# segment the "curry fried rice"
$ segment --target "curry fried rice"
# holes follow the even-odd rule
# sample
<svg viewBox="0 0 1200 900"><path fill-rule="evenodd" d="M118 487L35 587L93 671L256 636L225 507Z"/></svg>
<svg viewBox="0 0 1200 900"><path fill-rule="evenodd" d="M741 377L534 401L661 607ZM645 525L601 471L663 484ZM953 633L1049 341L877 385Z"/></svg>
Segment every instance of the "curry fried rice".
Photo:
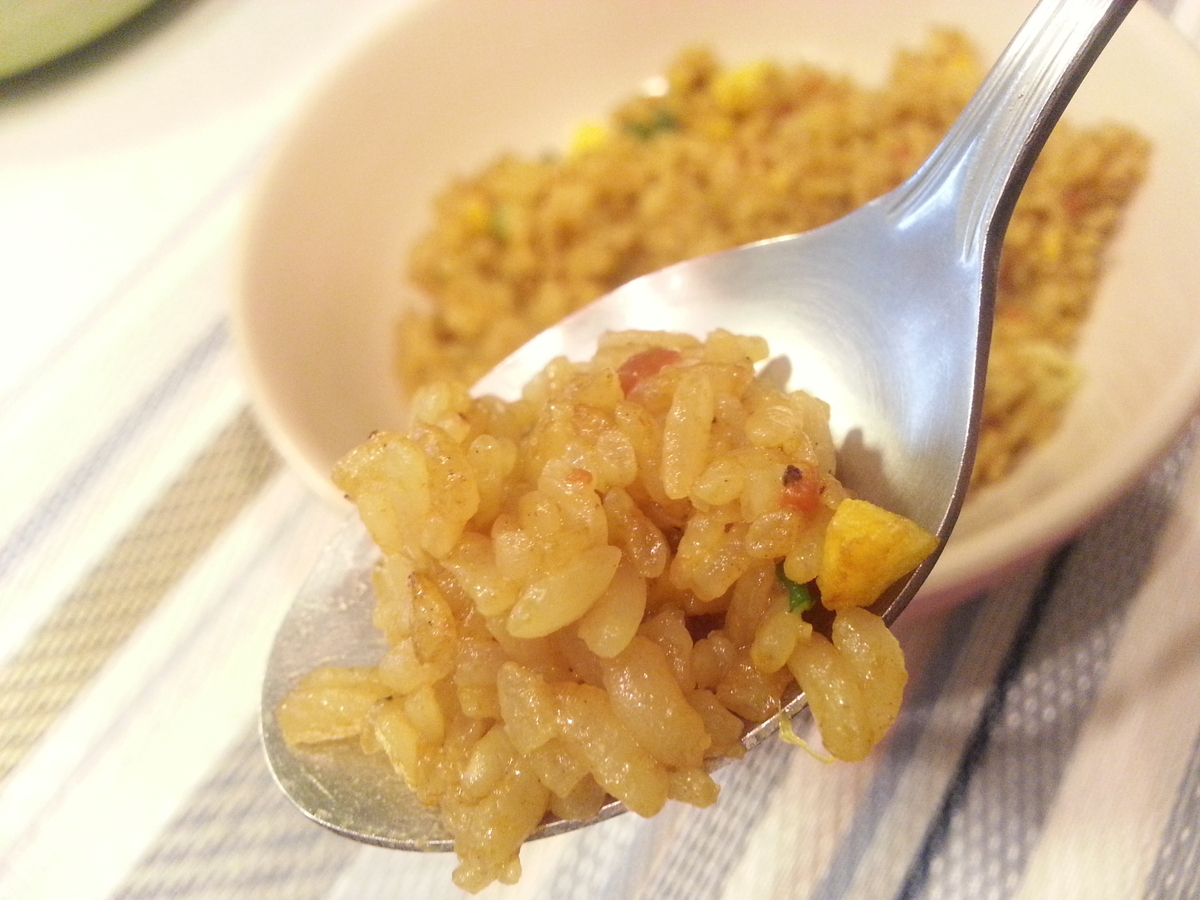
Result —
<svg viewBox="0 0 1200 900"><path fill-rule="evenodd" d="M725 68L706 49L685 50L668 69L665 94L630 98L605 121L582 124L564 154L532 160L503 155L476 175L455 181L437 200L433 224L412 250L410 279L432 303L404 315L397 327L396 360L406 390L447 376L470 383L535 333L633 277L693 256L820 226L890 189L914 171L953 122L983 74L971 42L955 31L937 31L918 49L898 52L886 83L873 89L817 67L760 62ZM1023 451L1052 434L1080 376L1070 354L1099 281L1105 248L1147 167L1149 144L1129 129L1112 123L1084 129L1061 123L1049 140L1021 196L1006 237L975 484L992 481L1009 472Z"/></svg>

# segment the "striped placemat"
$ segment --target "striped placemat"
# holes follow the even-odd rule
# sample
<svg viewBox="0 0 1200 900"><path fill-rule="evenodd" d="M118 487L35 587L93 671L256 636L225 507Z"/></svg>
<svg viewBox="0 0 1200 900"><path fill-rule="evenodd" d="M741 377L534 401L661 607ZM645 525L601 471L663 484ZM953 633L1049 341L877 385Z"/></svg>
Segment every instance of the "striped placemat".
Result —
<svg viewBox="0 0 1200 900"><path fill-rule="evenodd" d="M55 222L76 252L21 268L0 291L6 316L13 290L35 308L56 298L55 330L5 331L0 368L0 900L149 898L459 898L449 879L453 859L360 847L310 824L279 794L264 764L255 730L261 667L277 623L316 553L343 520L282 465L248 410L227 317L244 204L288 117L313 85L407 0L180 0L98 50L0 90L0 159L19 162L19 180L0 180L1 199L51 189L41 170L84 208L105 210L114 170L138 171L141 192L104 223ZM1133 490L1051 558L1031 565L1002 587L946 613L899 623L913 675L905 708L885 746L863 765L830 767L774 741L721 772L722 800L710 811L673 807L651 821L629 816L526 847L521 884L488 888L487 896L558 898L1178 898L1200 898L1200 521L1200 445L1195 424ZM1191 40L1200 42L1200 0L1153 0ZM94 159L120 158L111 168L53 156L82 133ZM43 226L33 216L8 233L11 256L37 252L21 238ZM145 149L132 138L152 110L160 129ZM175 185L185 166L194 183Z"/></svg>

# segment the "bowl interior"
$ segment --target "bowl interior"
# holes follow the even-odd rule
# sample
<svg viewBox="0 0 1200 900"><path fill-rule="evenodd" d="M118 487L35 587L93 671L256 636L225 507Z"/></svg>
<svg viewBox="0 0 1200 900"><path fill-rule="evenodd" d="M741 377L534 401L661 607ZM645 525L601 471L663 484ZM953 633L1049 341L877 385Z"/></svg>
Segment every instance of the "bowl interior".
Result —
<svg viewBox="0 0 1200 900"><path fill-rule="evenodd" d="M315 97L283 144L255 202L246 237L242 288L234 315L249 392L265 427L285 458L321 493L341 501L328 476L336 459L377 429L404 425L404 402L392 373L393 329L399 309L416 300L404 281L405 253L430 218L432 198L452 177L468 174L504 150L529 155L562 146L576 123L602 114L660 72L681 48L702 42L729 63L759 59L808 60L872 82L881 80L897 47L920 42L934 25L957 25L972 37L986 56L998 53L1032 3L936 0L900 4L868 0L758 0L748 3L522 0L516 4L444 0L416 4L376 37ZM1151 173L1128 215L1079 351L1086 378L1061 430L1005 481L970 498L957 530L914 607L931 609L966 595L1013 563L1049 548L1129 484L1185 421L1200 394L1200 270L1193 248L1200 243L1200 128L1200 60L1156 13L1139 3L1099 60L1065 115L1084 124L1111 118L1138 128L1155 143Z"/></svg>

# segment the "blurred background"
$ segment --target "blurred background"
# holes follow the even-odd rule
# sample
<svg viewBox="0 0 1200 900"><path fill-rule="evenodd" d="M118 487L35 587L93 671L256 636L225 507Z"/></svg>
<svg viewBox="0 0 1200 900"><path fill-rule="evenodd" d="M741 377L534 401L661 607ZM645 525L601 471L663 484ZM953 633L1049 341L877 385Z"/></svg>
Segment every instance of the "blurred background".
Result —
<svg viewBox="0 0 1200 900"><path fill-rule="evenodd" d="M459 895L447 886L450 860L400 857L360 848L305 822L276 791L261 759L256 726L261 666L280 615L346 512L316 495L282 463L255 421L237 362L228 312L235 295L244 215L274 150L307 97L409 0L0 0L0 898L288 898ZM705 821L674 814L653 826L623 818L593 833L531 849L522 888L489 888L495 895L582 896L1020 896L1020 885L1054 885L1055 859L1088 869L1067 847L1038 844L1062 810L1051 806L1122 633L1120 624L1060 639L1074 620L1067 600L1108 588L1132 608L1152 573L1200 588L1182 555L1165 574L1154 568L1166 533L1171 547L1196 547L1195 524L1176 505L1180 496L1197 496L1193 441L1186 435L1133 495L1081 539L1086 549L1120 538L1131 547L1122 567L1096 568L1062 558L1048 589L1045 567L1022 572L1002 592L1008 601L946 615L906 643L920 678L907 732L874 766L836 777L826 797L853 844L818 852L812 839L796 863L825 873L803 889L783 862L801 825L786 807L773 807L775 838L753 829L742 806ZM1198 733L1188 711L1154 808L1104 840L1132 873L1113 896L1200 896ZM945 751L919 781L928 817L913 832L879 812L909 783L898 774L920 738ZM1049 761L1011 747L988 769L1002 726L1047 722L1058 714L1071 727L1049 743ZM783 784L813 762L768 752L729 778L742 786ZM1193 42L1200 41L1200 1L1146 0ZM1040 685L1070 677L1082 692L1064 708L1020 692L1026 675ZM973 789L992 797L1018 782L1030 807L995 821L995 804L970 805ZM1200 655L1195 631L1183 630L1156 663L1164 673ZM850 859L877 858L878 881L864 888ZM744 851L752 831L771 864L756 872ZM1028 614L1058 602L1058 618ZM709 860L690 865L682 846ZM1067 797L1085 811L1087 791ZM1087 665L1054 669L1064 657Z"/></svg>

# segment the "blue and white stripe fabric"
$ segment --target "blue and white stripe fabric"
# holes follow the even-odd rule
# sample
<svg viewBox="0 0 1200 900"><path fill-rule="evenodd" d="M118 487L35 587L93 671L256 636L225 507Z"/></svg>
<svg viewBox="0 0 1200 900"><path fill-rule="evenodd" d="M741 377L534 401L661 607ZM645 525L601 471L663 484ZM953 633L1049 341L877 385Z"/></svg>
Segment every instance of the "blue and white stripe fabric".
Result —
<svg viewBox="0 0 1200 900"><path fill-rule="evenodd" d="M0 900L168 900L172 898L331 900L457 897L450 856L390 852L351 843L306 822L277 791L264 765L255 726L262 667L275 627L317 553L346 515L314 495L277 458L248 412L229 322L243 212L284 128L313 87L409 0L163 0L122 30L74 56L0 85ZM706 812L673 805L652 821L629 816L527 846L521 883L486 889L492 898L699 900L1065 900L1184 900L1200 894L1200 420L1128 494L1050 558L1029 565L1000 587L944 613L902 618L898 628L913 672L905 708L884 746L861 765L830 765L776 741L721 771L722 800ZM1153 5L1200 45L1200 0L1157 0Z"/></svg>

